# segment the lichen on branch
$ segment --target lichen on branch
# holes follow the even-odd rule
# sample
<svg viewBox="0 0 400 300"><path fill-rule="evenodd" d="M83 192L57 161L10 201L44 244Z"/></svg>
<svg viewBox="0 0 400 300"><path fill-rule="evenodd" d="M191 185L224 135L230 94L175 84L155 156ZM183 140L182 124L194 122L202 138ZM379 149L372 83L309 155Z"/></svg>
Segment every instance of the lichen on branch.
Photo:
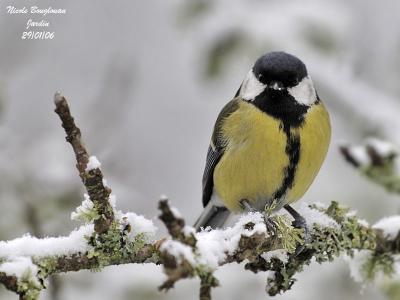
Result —
<svg viewBox="0 0 400 300"><path fill-rule="evenodd" d="M244 268L253 272L268 272L265 291L272 296L289 290L295 282L295 275L314 260L320 263L329 262L344 253L350 258L357 256L358 264L354 264L358 277L365 281L372 280L378 274L392 275L396 270L396 257L400 252L400 216L385 218L372 226L357 217L355 213L335 202L327 206L319 204L303 205L299 212L305 217L311 237L309 243L303 244L303 231L292 227L290 217L283 215L266 216L257 212L243 215L233 226L222 229L207 229L199 233L186 224L183 216L165 199L159 201L160 217L168 231L168 236L153 241L157 229L151 220L131 212L123 213L116 208L116 198L106 184L97 158L89 155L82 140L81 133L71 114L66 99L57 93L55 99L56 109L76 157L78 171L87 192L81 205L72 214L71 218L86 223L65 237L39 239L28 235L9 241L0 241L0 283L24 300L35 300L46 286L47 278L53 274L77 271L85 269L98 270L111 265L147 263L163 265L167 279L159 289L166 290L171 289L178 280L194 277L200 278L199 299L204 300L212 299L212 289L220 285L214 273L218 268L231 263L244 263ZM389 148L380 144L378 151L366 151L370 168L390 167L395 156L391 154L381 157L382 151ZM351 149L342 148L343 155L356 167L361 166ZM363 169L369 178L381 178L387 173L377 173ZM396 185L382 181L389 188L396 191ZM300 245L303 250L297 254Z"/></svg>

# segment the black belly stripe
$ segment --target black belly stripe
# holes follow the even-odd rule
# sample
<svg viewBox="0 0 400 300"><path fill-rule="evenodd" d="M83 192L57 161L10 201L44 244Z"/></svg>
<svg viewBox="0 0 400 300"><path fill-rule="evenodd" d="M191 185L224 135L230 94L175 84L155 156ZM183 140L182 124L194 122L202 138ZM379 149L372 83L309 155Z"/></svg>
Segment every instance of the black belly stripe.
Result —
<svg viewBox="0 0 400 300"><path fill-rule="evenodd" d="M262 111L271 116L281 121L281 127L286 136L287 140L285 151L290 161L284 170L284 177L281 186L277 189L273 195L273 199L281 199L293 185L297 166L300 158L300 151L301 143L299 133L296 131L291 131L291 129L299 128L303 125L305 116L310 106L299 103L294 97L289 94L287 90L279 91L267 88L251 102Z"/></svg>
<svg viewBox="0 0 400 300"><path fill-rule="evenodd" d="M279 199L283 197L289 188L290 189L293 185L294 179L297 167L300 157L300 138L299 134L291 132L289 124L283 124L283 129L286 135L287 141L285 151L289 158L289 164L285 167L284 174L284 178L282 184L278 190L274 194L273 199Z"/></svg>

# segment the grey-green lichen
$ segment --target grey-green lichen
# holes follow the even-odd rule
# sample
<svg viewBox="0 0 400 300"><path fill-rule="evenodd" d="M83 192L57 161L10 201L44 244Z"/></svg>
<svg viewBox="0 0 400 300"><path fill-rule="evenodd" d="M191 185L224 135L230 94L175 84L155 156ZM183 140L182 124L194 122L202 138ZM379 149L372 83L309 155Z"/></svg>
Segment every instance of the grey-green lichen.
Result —
<svg viewBox="0 0 400 300"><path fill-rule="evenodd" d="M48 256L50 257L40 258L34 258L33 261L39 268L39 270L37 276L43 287L46 287L45 283L48 276L52 274L57 270L58 262L58 257L56 256Z"/></svg>
<svg viewBox="0 0 400 300"><path fill-rule="evenodd" d="M18 280L17 287L17 291L23 300L37 300L39 297L40 291L44 288L32 272L31 269L27 269L23 274Z"/></svg>
<svg viewBox="0 0 400 300"><path fill-rule="evenodd" d="M291 224L289 218L285 215L278 215L270 218L274 223L276 228L276 232L281 241L282 247L290 253L295 252L296 248L300 245L304 244L304 229L294 228Z"/></svg>
<svg viewBox="0 0 400 300"><path fill-rule="evenodd" d="M137 254L147 242L147 237L145 234L141 233L135 236L132 241L129 237L129 233L131 229L129 225L122 229L120 224L118 221L114 221L111 225L106 233L100 235L95 233L90 237L88 238L88 242L92 247L88 253L88 258L96 258L99 269L111 263L128 261L131 256Z"/></svg>
<svg viewBox="0 0 400 300"><path fill-rule="evenodd" d="M82 221L86 223L91 223L100 218L99 209L98 204L93 203L93 202L87 194L85 194L84 197L84 201L76 209L71 215L71 219L74 220L78 220Z"/></svg>
<svg viewBox="0 0 400 300"><path fill-rule="evenodd" d="M366 281L372 281L380 274L382 274L389 277L394 274L394 263L395 261L393 256L387 253L378 253L374 252L376 253L372 253L362 265L361 268L361 274Z"/></svg>
<svg viewBox="0 0 400 300"><path fill-rule="evenodd" d="M325 209L313 206L310 207L322 211L335 220L340 226L340 228L330 227L323 227L315 223L312 230L312 235L313 239L311 243L305 245L305 249L298 255L290 255L287 262L283 262L277 258L273 258L269 261L265 263L264 269L274 271L274 276L268 278L267 283L267 293L272 296L290 289L295 281L293 277L296 273L302 270L304 265L309 265L313 258L319 263L331 261L342 253L346 253L352 257L354 249L368 249L374 251L376 247L376 236L373 230L360 224L355 216L348 213L350 209L340 206L337 202L333 201L329 207ZM368 273L373 273L378 269L382 269L386 272L390 272L389 259L380 257L370 262L366 268L371 272Z"/></svg>
<svg viewBox="0 0 400 300"><path fill-rule="evenodd" d="M367 178L383 187L388 191L393 193L400 194L400 177L392 159L391 160L387 159L387 161L385 160L383 165L361 167L359 171L367 177Z"/></svg>

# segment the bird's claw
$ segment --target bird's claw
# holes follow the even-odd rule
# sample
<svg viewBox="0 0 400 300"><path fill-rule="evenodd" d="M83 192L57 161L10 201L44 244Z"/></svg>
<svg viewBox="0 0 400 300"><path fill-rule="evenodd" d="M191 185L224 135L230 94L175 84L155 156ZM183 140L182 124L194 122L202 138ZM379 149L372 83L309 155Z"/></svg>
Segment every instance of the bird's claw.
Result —
<svg viewBox="0 0 400 300"><path fill-rule="evenodd" d="M270 217L266 217L265 219L266 227L268 232L272 232L275 236L277 233L277 225L275 221L271 218Z"/></svg>
<svg viewBox="0 0 400 300"><path fill-rule="evenodd" d="M299 229L303 229L304 233L304 237L303 239L304 243L298 246L295 251L295 256L297 256L304 251L308 243L309 244L311 241L311 236L305 220L303 217L298 217L297 219L296 217L292 223L292 225L293 227Z"/></svg>

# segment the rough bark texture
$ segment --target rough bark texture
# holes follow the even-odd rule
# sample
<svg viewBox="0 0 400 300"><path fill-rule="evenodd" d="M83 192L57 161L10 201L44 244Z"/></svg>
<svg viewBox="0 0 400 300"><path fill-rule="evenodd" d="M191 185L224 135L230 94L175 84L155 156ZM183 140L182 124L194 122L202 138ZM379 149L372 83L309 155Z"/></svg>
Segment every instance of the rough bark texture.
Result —
<svg viewBox="0 0 400 300"><path fill-rule="evenodd" d="M18 293L18 288L17 284L18 280L17 277L8 275L3 272L0 272L0 281L7 289L16 293Z"/></svg>
<svg viewBox="0 0 400 300"><path fill-rule="evenodd" d="M54 100L56 107L55 111L62 121L62 126L67 134L66 139L71 145L75 154L77 163L76 166L79 172L79 174L91 200L94 202L97 207L98 212L100 216L95 222L95 231L100 234L106 232L114 219L113 210L108 200L111 193L111 189L105 186L103 182L103 176L101 170L98 168L91 170L87 172L86 169L89 159L89 155L83 142L81 136L81 131L75 124L74 119L71 114L67 101L63 96L57 93Z"/></svg>
<svg viewBox="0 0 400 300"><path fill-rule="evenodd" d="M80 130L75 124L66 100L59 94L55 95L56 112L60 117L67 136L67 140L72 146L76 157L79 174L98 213L101 217L94 220L95 232L87 242L97 253L76 253L67 256L41 257L29 256L40 271L27 281L0 271L0 283L10 290L18 294L21 299L28 300L37 299L40 291L44 286L43 282L49 275L88 269L97 270L105 266L125 264L146 263L162 264L168 278L159 289L171 289L176 281L190 277L198 277L200 281L199 299L204 300L211 300L211 289L219 285L213 274L213 268L202 264L199 258L202 254L196 246L198 242L196 233L185 225L185 221L169 204L167 200L159 201L160 217L168 231L169 236L158 241L148 242L138 239L127 245L124 239L129 228L120 228L114 217L113 210L109 202L110 189L103 184L103 176L100 168L86 171L89 155L82 141ZM332 202L329 207L309 206L336 221L338 226L326 227L316 224L310 229L311 240L300 254L294 254L293 243L300 247L298 229L280 225L275 228L266 225L264 231L252 231L257 224L250 222L241 225L236 249L228 253L219 262L219 266L235 262L239 263L246 262L245 269L255 272L273 271L273 276L267 280L267 291L270 296L289 290L296 280L292 277L313 259L320 263L332 260L344 252L351 256L355 250L365 249L371 251L371 260L368 265L368 270L390 269L391 255L400 254L400 232L395 239L387 237L381 230L372 228L359 220L336 202ZM166 242L174 242L191 251L191 258L169 252L168 247L163 247ZM266 260L263 254L278 249L282 249L287 252L287 259L282 260L275 257ZM0 257L0 265L7 261L7 257ZM35 284L30 285L29 280L39 282L42 286ZM101 242L108 243L102 248Z"/></svg>

